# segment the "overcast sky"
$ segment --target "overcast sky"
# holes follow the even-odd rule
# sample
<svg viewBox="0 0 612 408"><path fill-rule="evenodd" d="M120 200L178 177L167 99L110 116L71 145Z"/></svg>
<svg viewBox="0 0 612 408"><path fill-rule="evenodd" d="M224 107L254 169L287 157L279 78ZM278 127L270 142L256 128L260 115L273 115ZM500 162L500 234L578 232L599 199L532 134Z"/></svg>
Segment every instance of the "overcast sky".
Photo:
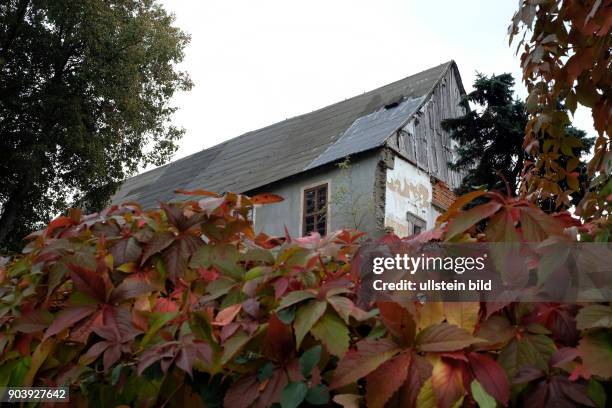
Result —
<svg viewBox="0 0 612 408"><path fill-rule="evenodd" d="M276 0L162 0L165 8L176 15L176 24L192 36L182 68L189 72L195 85L191 92L178 94L174 100L179 109L174 118L176 124L187 130L175 158L180 158L239 135L328 105L389 83L452 59L457 62L466 90L470 91L477 71L487 74L509 72L518 80L517 89L522 98L526 93L520 81L519 59L508 45L507 27L517 5L516 0L312 0L306 1ZM594 135L589 113L583 110L577 113L574 124Z"/></svg>

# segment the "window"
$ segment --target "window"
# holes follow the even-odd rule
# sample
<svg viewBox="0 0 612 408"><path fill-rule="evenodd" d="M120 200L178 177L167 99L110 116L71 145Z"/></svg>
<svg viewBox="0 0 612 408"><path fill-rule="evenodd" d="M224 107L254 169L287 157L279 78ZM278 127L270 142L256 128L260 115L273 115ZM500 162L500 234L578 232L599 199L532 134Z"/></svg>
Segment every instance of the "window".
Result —
<svg viewBox="0 0 612 408"><path fill-rule="evenodd" d="M426 222L422 218L418 217L413 214L409 212L407 214L407 220L409 224L409 231L411 231L412 235L415 235L420 233L424 230L426 226Z"/></svg>
<svg viewBox="0 0 612 408"><path fill-rule="evenodd" d="M303 235L307 235L313 232L317 232L322 236L326 235L327 231L328 188L328 184L324 184L304 190L302 230Z"/></svg>

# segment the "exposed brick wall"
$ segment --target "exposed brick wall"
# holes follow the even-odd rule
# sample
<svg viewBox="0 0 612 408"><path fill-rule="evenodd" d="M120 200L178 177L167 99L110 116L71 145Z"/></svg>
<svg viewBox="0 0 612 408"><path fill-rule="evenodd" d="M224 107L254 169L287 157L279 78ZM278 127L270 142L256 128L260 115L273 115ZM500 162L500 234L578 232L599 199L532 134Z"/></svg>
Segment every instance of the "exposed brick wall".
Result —
<svg viewBox="0 0 612 408"><path fill-rule="evenodd" d="M439 180L432 180L432 204L442 210L446 211L450 206L456 199L456 195L452 192L444 182Z"/></svg>

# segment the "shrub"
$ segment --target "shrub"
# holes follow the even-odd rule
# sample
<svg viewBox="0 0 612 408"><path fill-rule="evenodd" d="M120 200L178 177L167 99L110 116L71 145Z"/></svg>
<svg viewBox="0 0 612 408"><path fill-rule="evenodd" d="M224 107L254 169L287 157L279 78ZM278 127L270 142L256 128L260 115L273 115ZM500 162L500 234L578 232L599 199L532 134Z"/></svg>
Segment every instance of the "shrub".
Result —
<svg viewBox="0 0 612 408"><path fill-rule="evenodd" d="M23 254L0 266L0 386L70 386L71 404L95 406L160 406L289 407L339 404L348 407L365 403L369 407L396 406L418 407L485 406L524 404L601 405L606 398L600 380L612 377L606 358L610 351L609 307L600 305L583 308L576 327L577 306L549 304L513 304L490 308L477 303L391 303L365 304L358 298L359 276L351 264L362 233L341 230L326 237L282 238L254 234L249 215L252 207L280 199L271 195L248 197L229 193L223 196L196 190L193 201L161 205L161 209L144 211L136 204L111 207L100 214L84 216L76 210L51 222L46 229L33 235ZM507 211L510 218L525 210L536 223L541 216L551 223L558 220L520 201L491 205L502 197L491 195L486 207L461 211L466 199L451 208L452 221L417 239L441 239L452 229L453 240L471 236L464 232L487 217ZM580 328L589 331L578 344Z"/></svg>

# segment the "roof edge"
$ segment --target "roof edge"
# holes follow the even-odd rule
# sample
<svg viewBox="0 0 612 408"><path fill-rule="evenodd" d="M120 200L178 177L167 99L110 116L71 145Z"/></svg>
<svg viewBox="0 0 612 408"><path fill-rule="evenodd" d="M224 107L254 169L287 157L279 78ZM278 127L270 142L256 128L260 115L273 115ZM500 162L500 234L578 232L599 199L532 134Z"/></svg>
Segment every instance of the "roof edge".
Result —
<svg viewBox="0 0 612 408"><path fill-rule="evenodd" d="M401 129L406 126L431 98L436 88L444 77L449 71L452 67L454 70L454 74L458 77L458 81L460 86L460 90L465 94L465 91L459 75L458 68L456 62L452 59L444 64L448 65L442 72L427 93L423 97L423 99L419 105L415 110L401 125L398 129ZM398 130L388 135L385 139L381 146L388 145L388 139Z"/></svg>

